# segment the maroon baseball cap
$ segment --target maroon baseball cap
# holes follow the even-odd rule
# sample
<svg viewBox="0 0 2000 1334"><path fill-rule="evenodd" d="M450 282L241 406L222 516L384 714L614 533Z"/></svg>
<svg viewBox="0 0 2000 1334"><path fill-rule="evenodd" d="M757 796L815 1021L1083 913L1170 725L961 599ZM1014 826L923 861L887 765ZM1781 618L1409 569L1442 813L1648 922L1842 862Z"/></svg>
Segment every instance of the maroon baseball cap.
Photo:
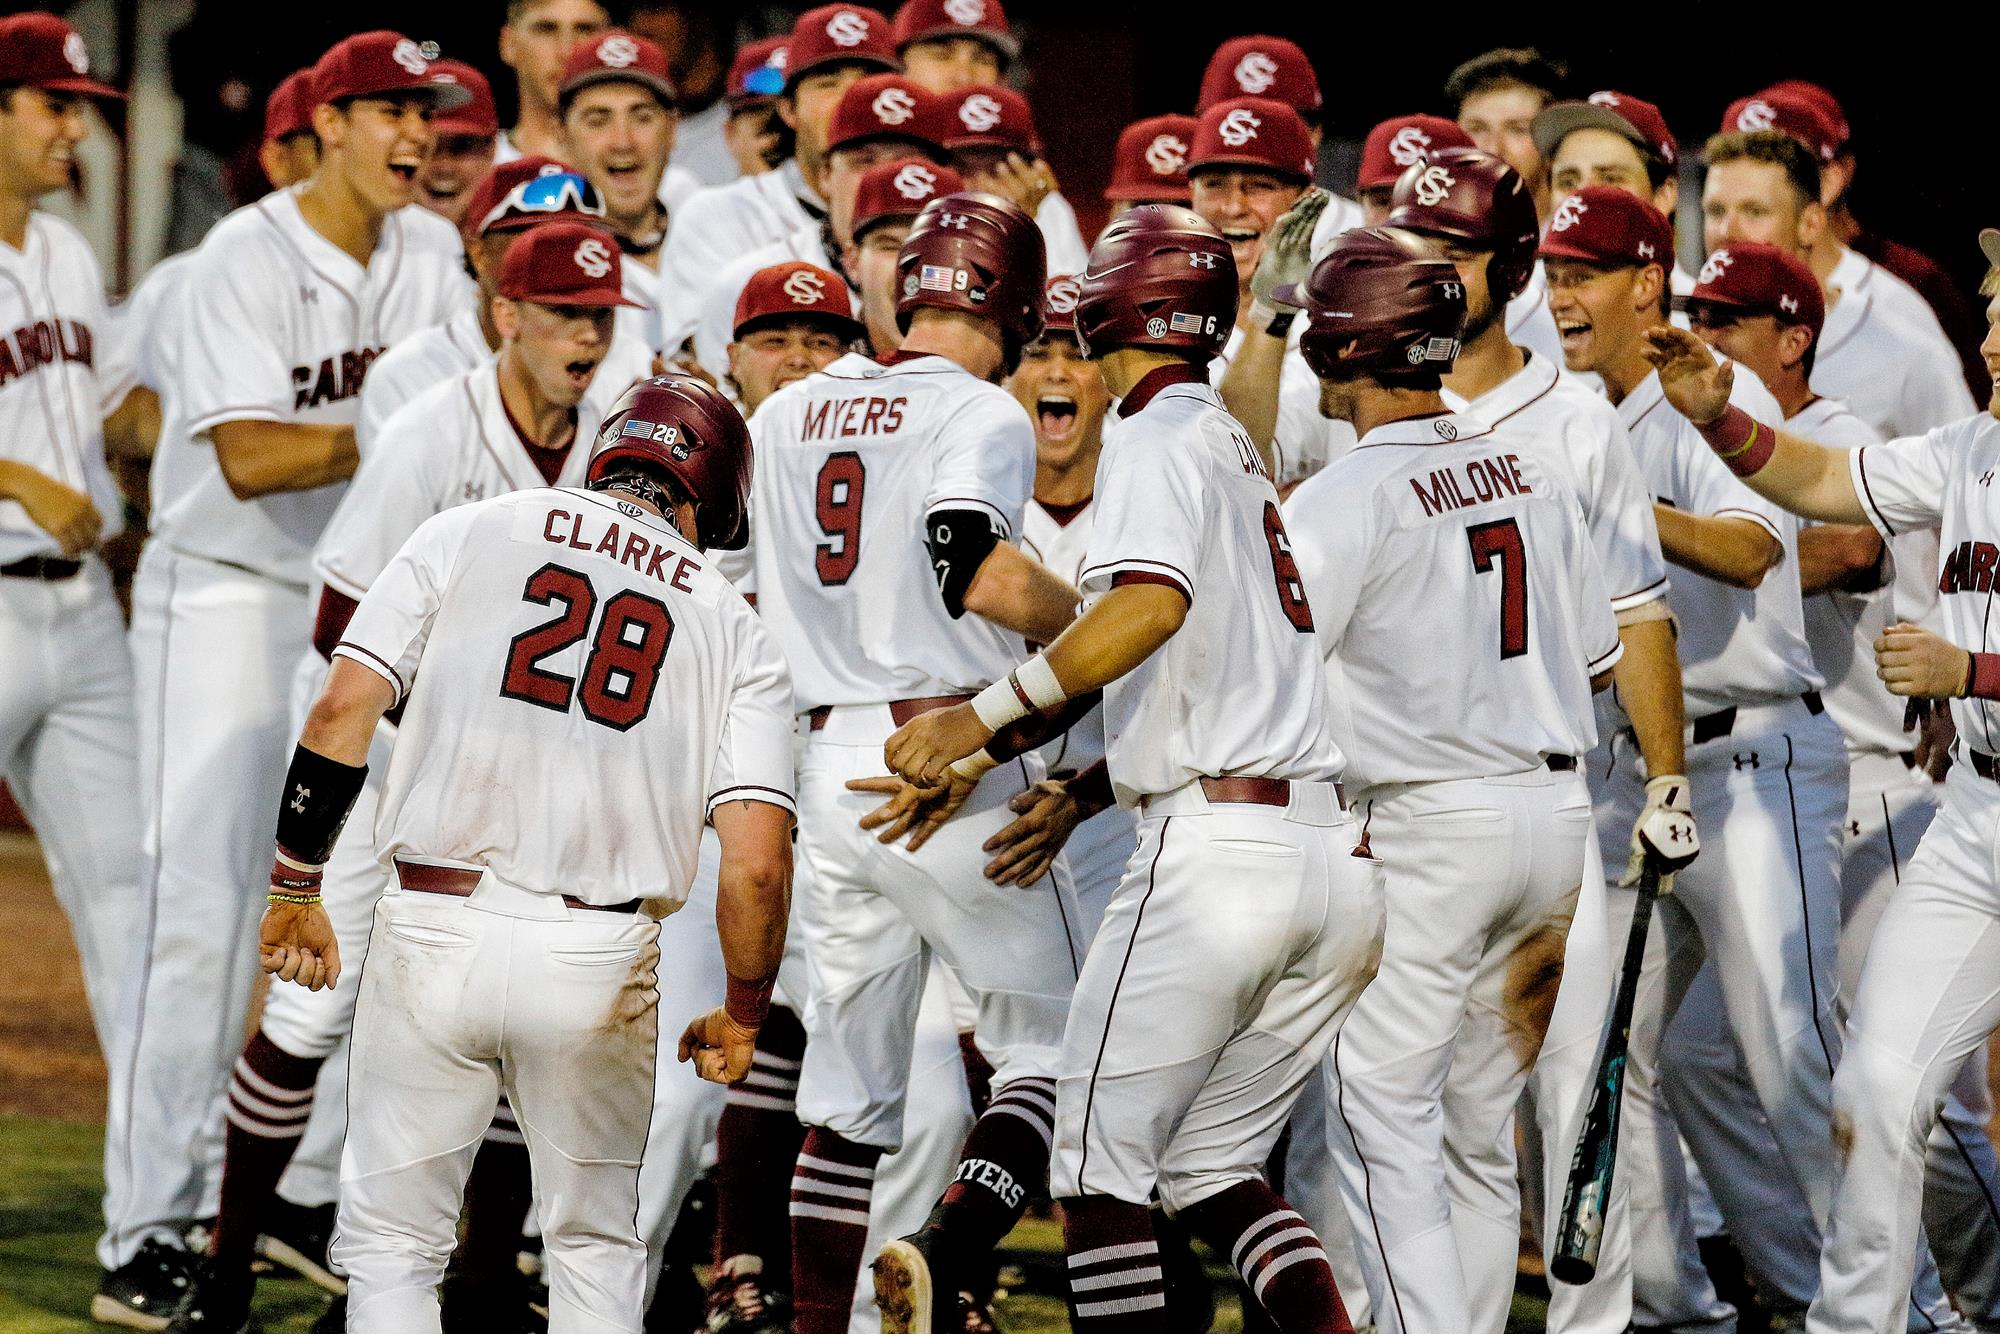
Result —
<svg viewBox="0 0 2000 1334"><path fill-rule="evenodd" d="M1309 132L1298 112L1285 103L1254 97L1238 97L1212 104L1200 114L1188 163L1189 174L1211 167L1239 166L1265 169L1284 176L1310 181L1314 167L1314 151Z"/></svg>
<svg viewBox="0 0 2000 1334"><path fill-rule="evenodd" d="M1012 33L999 0L905 0L894 15L893 36L898 54L915 42L952 37L966 37L983 41L994 48L1005 63L1019 56L1019 43Z"/></svg>
<svg viewBox="0 0 2000 1334"><path fill-rule="evenodd" d="M909 140L943 156L945 107L940 97L898 73L884 73L863 77L846 88L829 119L825 147L828 152L875 139L891 138Z"/></svg>
<svg viewBox="0 0 2000 1334"><path fill-rule="evenodd" d="M1120 133L1114 152L1111 179L1103 194L1106 201L1187 202L1190 197L1186 167L1198 122L1195 116L1173 114L1146 118L1126 126Z"/></svg>
<svg viewBox="0 0 2000 1334"><path fill-rule="evenodd" d="M1822 288L1807 264L1774 246L1735 242L1712 251L1698 274L1696 286L1687 298L1691 307L1699 303L1725 307L1751 314L1769 314L1783 323L1805 324L1817 339L1826 316Z"/></svg>
<svg viewBox="0 0 2000 1334"><path fill-rule="evenodd" d="M1674 263L1673 232L1668 220L1650 203L1616 186L1588 186L1564 199L1555 209L1537 252L1543 257L1573 259L1608 267L1627 267L1657 264L1670 272Z"/></svg>
<svg viewBox="0 0 2000 1334"><path fill-rule="evenodd" d="M1049 278L1045 287L1043 306L1045 335L1050 332L1061 332L1074 338L1076 327L1076 311L1080 295L1080 279L1071 275L1060 275Z"/></svg>
<svg viewBox="0 0 2000 1334"><path fill-rule="evenodd" d="M501 264L497 290L502 296L557 307L637 306L623 296L621 259L617 239L606 229L583 222L553 221L527 229L509 248Z"/></svg>
<svg viewBox="0 0 2000 1334"><path fill-rule="evenodd" d="M852 340L866 331L852 313L852 298L846 283L835 273L808 262L795 260L764 267L752 275L737 298L732 334L738 340L762 325L808 318L830 324L842 336Z"/></svg>
<svg viewBox="0 0 2000 1334"><path fill-rule="evenodd" d="M864 172L857 183L850 230L857 242L877 222L913 218L934 198L961 192L966 188L960 174L949 167L912 157L874 165Z"/></svg>
<svg viewBox="0 0 2000 1334"><path fill-rule="evenodd" d="M353 98L420 94L429 98L435 111L447 111L464 105L472 99L471 91L460 84L435 82L431 74L439 53L435 42L419 42L393 30L377 30L351 35L329 47L312 69L314 103L331 103Z"/></svg>
<svg viewBox="0 0 2000 1334"><path fill-rule="evenodd" d="M470 91L472 98L462 106L438 113L433 117L432 126L437 133L482 136L495 136L499 129L496 107L490 86L484 75L466 62L447 58L432 62L431 71L433 82L457 84Z"/></svg>
<svg viewBox="0 0 2000 1334"><path fill-rule="evenodd" d="M28 86L58 93L74 94L102 100L126 100L126 94L90 76L89 52L82 38L70 24L54 14L32 11L0 18L0 85Z"/></svg>
<svg viewBox="0 0 2000 1334"><path fill-rule="evenodd" d="M312 95L312 69L306 68L290 74L275 87L266 101L262 139L264 143L278 142L297 134L313 132L312 111L316 101Z"/></svg>
<svg viewBox="0 0 2000 1334"><path fill-rule="evenodd" d="M529 155L496 166L474 187L461 225L466 235L474 238L497 232L520 231L552 220L602 224L603 206L594 187L579 172L556 160L540 155Z"/></svg>
<svg viewBox="0 0 2000 1334"><path fill-rule="evenodd" d="M875 8L851 4L834 4L811 9L800 15L787 42L786 89L791 89L804 74L823 66L840 63L859 63L894 72L901 67L892 41L890 21Z"/></svg>
<svg viewBox="0 0 2000 1334"><path fill-rule="evenodd" d="M1432 115L1415 114L1394 117L1380 122L1369 133L1364 142L1356 187L1361 190L1393 187L1407 168L1427 159L1432 152L1449 147L1474 147L1471 138L1453 121Z"/></svg>
<svg viewBox="0 0 2000 1334"><path fill-rule="evenodd" d="M1314 67L1298 44L1282 37L1254 35L1234 38L1222 44L1211 57L1204 74L1196 110L1199 115L1218 103L1245 97L1257 97L1282 102L1302 115L1316 115L1322 109L1322 96Z"/></svg>
<svg viewBox="0 0 2000 1334"><path fill-rule="evenodd" d="M953 151L984 147L1002 148L1030 156L1039 154L1041 146L1027 99L1016 90L996 85L979 85L964 89L947 100L947 113L944 119L945 146Z"/></svg>
<svg viewBox="0 0 2000 1334"><path fill-rule="evenodd" d="M1780 81L1763 90L1763 95L1780 94L1802 98L1814 105L1832 128L1838 145L1844 148L1851 138L1851 128L1843 107L1835 96L1823 86L1807 80L1790 79Z"/></svg>
<svg viewBox="0 0 2000 1334"><path fill-rule="evenodd" d="M579 90L598 83L618 81L636 83L652 92L664 106L673 107L678 101L664 50L651 40L621 29L612 29L575 43L565 60L559 91L559 103L564 109Z"/></svg>
<svg viewBox="0 0 2000 1334"><path fill-rule="evenodd" d="M726 86L727 99L733 111L773 102L784 89L788 37L778 36L749 43L738 50L727 75Z"/></svg>
<svg viewBox="0 0 2000 1334"><path fill-rule="evenodd" d="M1836 157L1843 141L1837 128L1827 117L1821 107L1810 99L1797 94L1773 89L1734 101L1724 112L1720 133L1771 131L1782 133L1802 142L1824 163Z"/></svg>
<svg viewBox="0 0 2000 1334"><path fill-rule="evenodd" d="M1628 139L1643 151L1672 166L1678 162L1678 145L1656 105L1622 92L1604 90L1592 93L1587 100L1554 103L1539 113L1531 124L1531 133L1538 151L1546 159L1552 159L1562 139L1575 130L1587 128L1604 129Z"/></svg>

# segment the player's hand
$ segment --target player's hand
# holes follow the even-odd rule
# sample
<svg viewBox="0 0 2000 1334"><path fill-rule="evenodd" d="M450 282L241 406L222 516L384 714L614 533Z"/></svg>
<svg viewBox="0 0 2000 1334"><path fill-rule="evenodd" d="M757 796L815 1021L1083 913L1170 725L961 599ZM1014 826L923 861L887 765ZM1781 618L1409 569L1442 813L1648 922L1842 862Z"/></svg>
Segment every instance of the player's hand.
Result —
<svg viewBox="0 0 2000 1334"><path fill-rule="evenodd" d="M266 909L260 929L260 952L263 971L273 974L278 980L295 982L312 990L335 987L340 971L339 951L335 935L323 905L272 904Z"/></svg>
<svg viewBox="0 0 2000 1334"><path fill-rule="evenodd" d="M917 852L958 810L977 785L977 780L949 774L945 782L924 788L893 776L851 780L845 785L849 791L876 793L890 798L857 822L864 831L882 830L877 840L886 845L907 838L907 851Z"/></svg>
<svg viewBox="0 0 2000 1334"><path fill-rule="evenodd" d="M1018 153L1011 153L992 169L990 185L993 191L1016 205L1033 218L1046 198L1057 189L1057 179L1047 161L1030 161Z"/></svg>
<svg viewBox="0 0 2000 1334"><path fill-rule="evenodd" d="M741 1081L750 1071L758 1030L741 1024L728 1014L724 1007L717 1007L689 1023L679 1039L678 1060L683 1063L692 1061L701 1079L727 1085Z"/></svg>
<svg viewBox="0 0 2000 1334"><path fill-rule="evenodd" d="M987 879L1001 885L1032 886L1046 874L1085 813L1061 781L1046 780L1012 797L1007 806L1019 817L985 842L982 850L996 854L983 871Z"/></svg>
<svg viewBox="0 0 2000 1334"><path fill-rule="evenodd" d="M1953 761L1952 749L1956 739L1955 721L1949 708L1943 706L1932 708L1925 702L1924 716L1919 720L1916 742L1913 749L1917 767L1935 782L1943 781ZM1912 701L1913 708L1918 701Z"/></svg>
<svg viewBox="0 0 2000 1334"><path fill-rule="evenodd" d="M921 714L898 729L885 744L885 762L890 770L910 782L927 787L938 784L950 764L979 750L993 736L969 702Z"/></svg>
<svg viewBox="0 0 2000 1334"><path fill-rule="evenodd" d="M1645 331L1642 353L1658 372L1663 392L1672 407L1696 426L1705 426L1719 419L1728 408L1734 372L1734 363L1719 361L1707 345L1692 332L1672 325L1662 325Z"/></svg>
<svg viewBox="0 0 2000 1334"><path fill-rule="evenodd" d="M1966 687L1972 666L1971 654L1925 629L1905 622L1889 626L1876 641L1877 673L1892 695L1937 699L1958 698Z"/></svg>
<svg viewBox="0 0 2000 1334"><path fill-rule="evenodd" d="M65 558L73 558L94 546L103 525L102 517L88 495L36 470L23 467L11 481L9 493L27 512L30 519L59 543Z"/></svg>
<svg viewBox="0 0 2000 1334"><path fill-rule="evenodd" d="M1261 256L1251 280L1252 298L1273 310L1292 310L1297 308L1273 299L1277 288L1291 284L1303 284L1312 269L1311 241L1318 222L1331 198L1324 189L1310 186L1277 221L1264 239Z"/></svg>
<svg viewBox="0 0 2000 1334"><path fill-rule="evenodd" d="M1692 809L1688 780L1682 775L1663 775L1652 778L1646 786L1646 803L1632 831L1628 867L1618 883L1626 888L1638 884L1646 858L1652 857L1663 869L1659 893L1671 893L1671 875L1693 861L1701 849Z"/></svg>

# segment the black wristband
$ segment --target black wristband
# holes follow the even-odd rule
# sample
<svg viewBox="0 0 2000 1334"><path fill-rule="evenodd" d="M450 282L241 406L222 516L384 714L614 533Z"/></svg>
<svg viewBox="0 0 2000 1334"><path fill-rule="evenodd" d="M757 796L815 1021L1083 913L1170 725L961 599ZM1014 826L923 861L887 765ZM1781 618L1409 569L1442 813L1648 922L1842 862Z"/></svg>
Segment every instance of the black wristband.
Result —
<svg viewBox="0 0 2000 1334"><path fill-rule="evenodd" d="M296 860L310 864L324 864L358 796L368 771L366 766L344 765L298 744L287 774L277 821L277 844Z"/></svg>
<svg viewBox="0 0 2000 1334"><path fill-rule="evenodd" d="M1297 312L1280 310L1265 328L1264 333L1276 337L1286 337L1296 317Z"/></svg>

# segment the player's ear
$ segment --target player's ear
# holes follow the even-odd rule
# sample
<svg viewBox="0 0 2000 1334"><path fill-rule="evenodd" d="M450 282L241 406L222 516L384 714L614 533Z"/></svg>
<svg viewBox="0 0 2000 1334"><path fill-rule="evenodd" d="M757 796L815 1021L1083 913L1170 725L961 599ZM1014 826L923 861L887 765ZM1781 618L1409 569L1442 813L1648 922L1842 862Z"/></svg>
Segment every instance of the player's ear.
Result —
<svg viewBox="0 0 2000 1334"><path fill-rule="evenodd" d="M795 131L800 123L795 96L788 92L779 96L776 102L776 107L779 115L786 125Z"/></svg>
<svg viewBox="0 0 2000 1334"><path fill-rule="evenodd" d="M347 122L347 111L331 103L321 102L314 107L312 113L312 123L315 134L323 148L337 146L343 141Z"/></svg>
<svg viewBox="0 0 2000 1334"><path fill-rule="evenodd" d="M1634 269L1632 283L1632 298L1634 309L1643 312L1651 312L1662 307L1662 299L1666 283L1666 270L1661 264L1647 264Z"/></svg>
<svg viewBox="0 0 2000 1334"><path fill-rule="evenodd" d="M1818 201L1811 201L1801 207L1797 224L1798 239L1801 249L1810 250L1817 246L1828 231L1830 224L1826 207Z"/></svg>
<svg viewBox="0 0 2000 1334"><path fill-rule="evenodd" d="M511 340L518 335L520 324L518 307L513 299L496 294L492 298L491 310L495 328L500 335L503 341Z"/></svg>
<svg viewBox="0 0 2000 1334"><path fill-rule="evenodd" d="M1813 335L1810 329L1803 325L1785 325L1779 329L1779 347L1783 365L1789 367L1799 363L1807 354L1812 345Z"/></svg>

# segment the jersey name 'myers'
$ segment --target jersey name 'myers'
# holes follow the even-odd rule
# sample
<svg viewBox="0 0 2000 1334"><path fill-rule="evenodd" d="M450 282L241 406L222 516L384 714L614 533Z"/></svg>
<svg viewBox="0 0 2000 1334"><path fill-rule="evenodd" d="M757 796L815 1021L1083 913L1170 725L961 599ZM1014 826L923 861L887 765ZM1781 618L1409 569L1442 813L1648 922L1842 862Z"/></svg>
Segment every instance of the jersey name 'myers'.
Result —
<svg viewBox="0 0 2000 1334"><path fill-rule="evenodd" d="M892 433L901 428L907 399L901 396L890 399L876 396L828 400L806 410L802 439L808 441L849 437L865 434Z"/></svg>
<svg viewBox="0 0 2000 1334"><path fill-rule="evenodd" d="M370 365L386 349L382 346L344 351L337 356L322 359L317 367L295 366L290 371L295 396L294 411L300 411L357 396L361 391L364 378Z"/></svg>
<svg viewBox="0 0 2000 1334"><path fill-rule="evenodd" d="M684 592L694 592L687 579L703 570L701 563L664 544L651 541L636 526L622 535L617 521L611 521L594 537L585 531L587 516L557 508L549 510L540 535L546 542L579 550L604 554L646 576ZM595 528L596 516L588 516L589 521Z"/></svg>
<svg viewBox="0 0 2000 1334"><path fill-rule="evenodd" d="M76 362L88 367L93 366L93 339L90 330L79 321L58 319L43 320L17 328L9 335L0 335L0 385L4 385L17 377L59 362Z"/></svg>
<svg viewBox="0 0 2000 1334"><path fill-rule="evenodd" d="M1431 471L1428 485L1414 477L1409 480L1427 517L1492 501L1506 496L1532 494L1532 486L1522 475L1517 455L1509 454L1476 458L1454 466Z"/></svg>
<svg viewBox="0 0 2000 1334"><path fill-rule="evenodd" d="M2000 563L2000 550L1993 543L1968 541L1958 545L1944 558L1938 586L1940 592L1946 594L1965 592L1987 593L1993 589L1996 565Z"/></svg>

